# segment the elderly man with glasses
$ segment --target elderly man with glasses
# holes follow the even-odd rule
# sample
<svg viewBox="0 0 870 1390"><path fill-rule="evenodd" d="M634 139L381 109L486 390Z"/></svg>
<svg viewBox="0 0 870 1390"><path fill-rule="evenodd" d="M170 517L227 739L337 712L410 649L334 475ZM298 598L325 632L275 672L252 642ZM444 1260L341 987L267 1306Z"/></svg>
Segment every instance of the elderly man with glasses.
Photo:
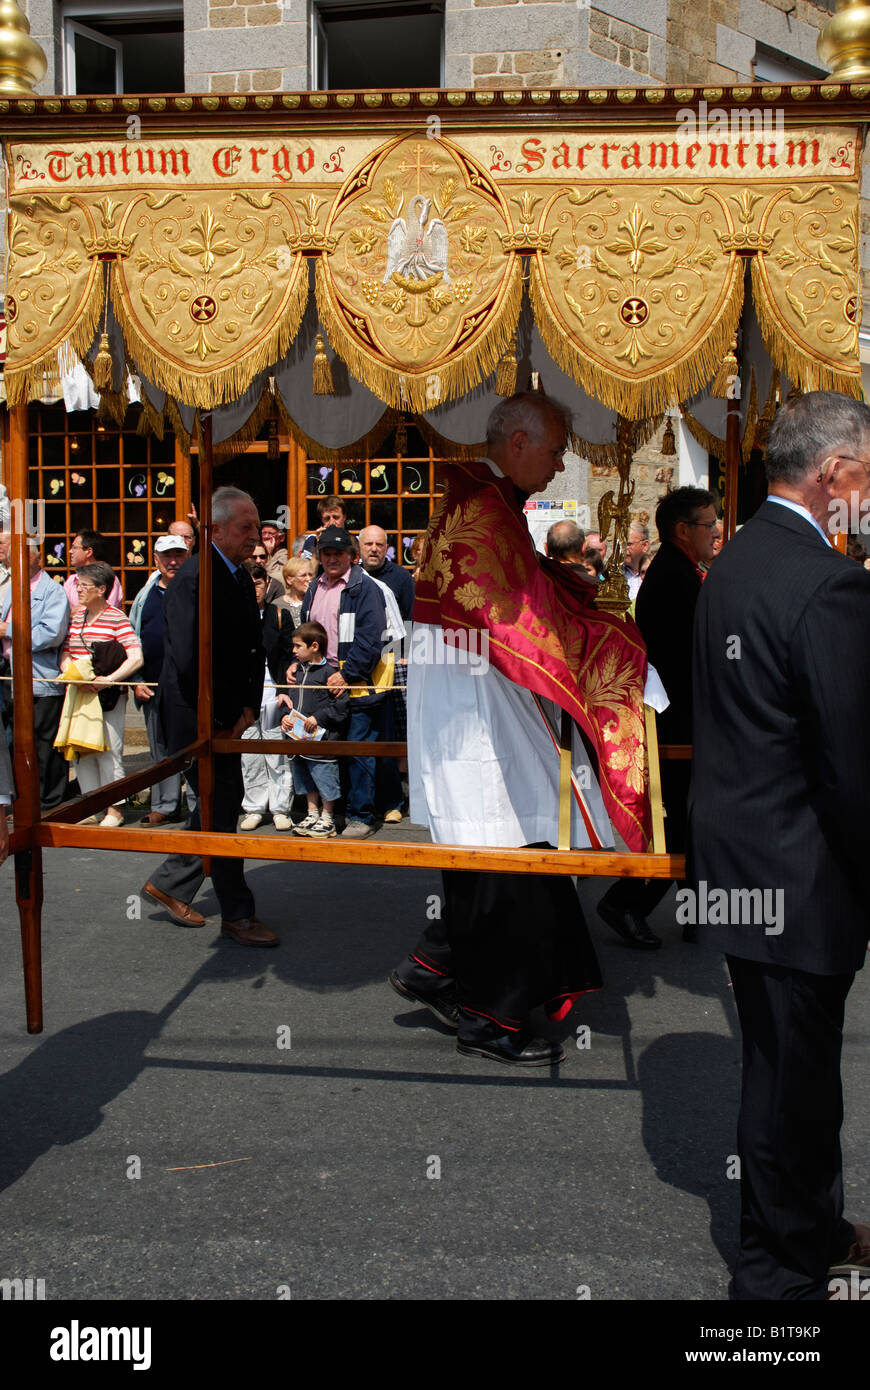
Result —
<svg viewBox="0 0 870 1390"><path fill-rule="evenodd" d="M726 953L743 1038L743 1069L738 1138L741 1173L741 1232L732 1292L738 1300L823 1300L850 1297L852 1272L870 1274L870 1228L845 1221L840 1130L844 1111L840 1067L845 1001L856 972L867 958L868 916L865 872L870 814L870 574L828 543L846 513L862 514L870 498L870 408L841 393L813 392L788 399L773 419L765 455L769 497L718 557L698 599L694 661L694 755L689 817L690 877L708 902L712 892L728 907L699 916L700 941Z"/></svg>

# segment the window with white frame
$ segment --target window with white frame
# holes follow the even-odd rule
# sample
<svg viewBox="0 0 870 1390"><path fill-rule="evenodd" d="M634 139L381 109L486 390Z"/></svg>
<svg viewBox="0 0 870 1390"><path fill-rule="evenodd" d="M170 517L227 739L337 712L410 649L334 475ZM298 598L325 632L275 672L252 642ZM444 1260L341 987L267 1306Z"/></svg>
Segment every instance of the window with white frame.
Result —
<svg viewBox="0 0 870 1390"><path fill-rule="evenodd" d="M183 40L183 9L177 0L144 0L140 3L124 4L122 0L69 0L63 5L64 91L69 94L106 94L184 91Z"/></svg>
<svg viewBox="0 0 870 1390"><path fill-rule="evenodd" d="M796 83L824 80L829 75L825 67L809 64L757 41L753 70L754 79L761 82Z"/></svg>
<svg viewBox="0 0 870 1390"><path fill-rule="evenodd" d="M440 87L443 83L444 59L444 0L410 0L406 3L352 0L318 0L313 9L311 70L313 85L319 89L334 89Z"/></svg>

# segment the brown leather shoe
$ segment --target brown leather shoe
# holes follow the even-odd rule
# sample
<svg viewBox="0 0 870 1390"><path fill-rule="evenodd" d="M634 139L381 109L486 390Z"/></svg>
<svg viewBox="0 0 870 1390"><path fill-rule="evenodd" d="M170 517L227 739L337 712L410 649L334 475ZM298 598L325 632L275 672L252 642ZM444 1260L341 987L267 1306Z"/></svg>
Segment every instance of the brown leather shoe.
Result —
<svg viewBox="0 0 870 1390"><path fill-rule="evenodd" d="M865 1272L870 1271L870 1226L863 1223L855 1223L856 1239L842 1260L835 1262L829 1270L829 1275L844 1275L854 1271Z"/></svg>
<svg viewBox="0 0 870 1390"><path fill-rule="evenodd" d="M221 933L232 938L239 944L244 946L275 947L279 946L279 940L275 934L258 919L254 917L233 921L221 920Z"/></svg>
<svg viewBox="0 0 870 1390"><path fill-rule="evenodd" d="M142 818L140 825L159 826L169 821L170 817L164 813L152 812Z"/></svg>
<svg viewBox="0 0 870 1390"><path fill-rule="evenodd" d="M206 919L189 905L180 900L171 897L158 890L149 880L142 889L142 895L150 899L165 909L173 921L184 927L201 927L205 925Z"/></svg>

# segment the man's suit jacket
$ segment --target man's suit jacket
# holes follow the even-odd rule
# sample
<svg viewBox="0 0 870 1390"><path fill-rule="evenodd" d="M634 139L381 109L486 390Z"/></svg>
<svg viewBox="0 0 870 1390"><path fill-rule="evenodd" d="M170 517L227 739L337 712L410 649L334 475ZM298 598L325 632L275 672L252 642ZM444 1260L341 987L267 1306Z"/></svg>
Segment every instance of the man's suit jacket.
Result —
<svg viewBox="0 0 870 1390"><path fill-rule="evenodd" d="M726 891L761 889L782 892L781 931L751 922L757 912L730 905L728 923L702 927L702 939L735 956L823 975L846 974L863 965L868 935L865 871L870 843L870 573L829 546L806 519L769 500L719 554L703 586L696 614L694 668L694 751L690 817L690 877Z"/></svg>
<svg viewBox="0 0 870 1390"><path fill-rule="evenodd" d="M671 704L657 719L658 738L663 743L690 743L692 736L692 648L695 611L702 586L697 570L687 555L672 543L664 541L649 567L638 592L635 604L636 621L646 644L650 663L655 667L664 685Z"/></svg>
<svg viewBox="0 0 870 1390"><path fill-rule="evenodd" d="M233 576L221 555L212 549L212 673L215 729L229 730L247 707L259 712L264 679L265 659L259 614L253 582L245 569L241 583ZM158 713L170 753L192 742L196 735L198 688L198 600L200 557L197 553L186 562L168 586L164 603L165 625L164 659L158 690Z"/></svg>

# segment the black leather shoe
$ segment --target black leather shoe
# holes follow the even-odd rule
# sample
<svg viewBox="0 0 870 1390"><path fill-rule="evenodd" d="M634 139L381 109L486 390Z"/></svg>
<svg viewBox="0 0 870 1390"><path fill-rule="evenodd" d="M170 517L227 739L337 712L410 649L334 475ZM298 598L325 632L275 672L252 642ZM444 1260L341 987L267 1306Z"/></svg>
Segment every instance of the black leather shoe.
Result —
<svg viewBox="0 0 870 1390"><path fill-rule="evenodd" d="M559 1043L552 1043L540 1038L528 1040L516 1035L505 1034L489 1039L470 1040L457 1039L457 1050L461 1055L478 1056L508 1064L524 1066L536 1066L553 1065L565 1061L566 1053Z"/></svg>
<svg viewBox="0 0 870 1390"><path fill-rule="evenodd" d="M387 981L397 993L404 999L417 1003L426 1008L447 1027L455 1032L458 1024L459 1011L454 988L449 986L436 993L425 995L415 991L398 977L397 973L393 971Z"/></svg>
<svg viewBox="0 0 870 1390"><path fill-rule="evenodd" d="M598 905L597 910L602 919L632 948L644 950L658 949L662 943L661 939L651 931L645 919L630 912L614 910L603 899Z"/></svg>

